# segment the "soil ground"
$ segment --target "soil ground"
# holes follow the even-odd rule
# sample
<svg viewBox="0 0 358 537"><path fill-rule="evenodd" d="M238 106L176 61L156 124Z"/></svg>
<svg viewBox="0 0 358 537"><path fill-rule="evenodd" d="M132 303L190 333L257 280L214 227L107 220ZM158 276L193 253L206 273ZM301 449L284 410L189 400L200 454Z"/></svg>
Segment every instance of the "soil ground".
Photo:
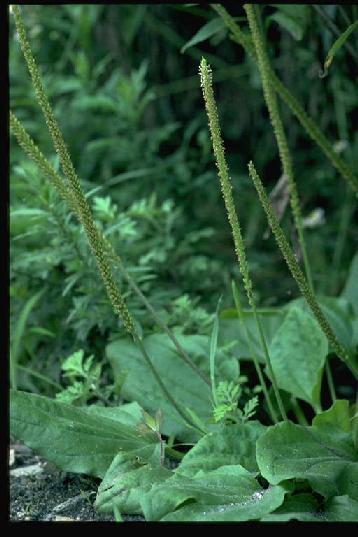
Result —
<svg viewBox="0 0 358 537"><path fill-rule="evenodd" d="M28 448L18 444L10 446L11 455L13 459L10 463L9 479L10 483L10 521L85 521L114 522L114 517L109 514L102 514L96 511L93 506L99 481L88 477L70 473L65 473L35 454ZM124 521L143 521L142 516L123 516Z"/></svg>

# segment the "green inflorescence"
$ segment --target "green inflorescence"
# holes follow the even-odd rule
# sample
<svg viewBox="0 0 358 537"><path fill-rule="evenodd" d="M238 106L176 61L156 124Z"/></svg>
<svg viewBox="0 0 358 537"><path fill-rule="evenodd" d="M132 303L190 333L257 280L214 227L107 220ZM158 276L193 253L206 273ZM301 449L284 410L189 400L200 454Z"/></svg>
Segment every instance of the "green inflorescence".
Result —
<svg viewBox="0 0 358 537"><path fill-rule="evenodd" d="M232 186L226 161L224 147L222 139L217 110L212 83L212 72L210 67L204 58L202 58L199 70L204 100L207 113L210 132L211 133L212 145L217 167L223 196L234 242L235 250L249 303L253 310L257 324L266 359L277 401L283 418L287 419L284 407L279 392L271 364L265 339L260 321L256 310L256 306L254 298L252 281L249 272L249 268L246 256L245 247L237 214L232 194Z"/></svg>

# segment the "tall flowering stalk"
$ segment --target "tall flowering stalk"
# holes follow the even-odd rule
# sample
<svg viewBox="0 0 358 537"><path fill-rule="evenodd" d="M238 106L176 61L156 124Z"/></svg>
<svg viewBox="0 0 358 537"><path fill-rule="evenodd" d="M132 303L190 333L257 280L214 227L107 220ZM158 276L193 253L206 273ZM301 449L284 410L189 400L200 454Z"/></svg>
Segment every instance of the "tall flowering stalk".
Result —
<svg viewBox="0 0 358 537"><path fill-rule="evenodd" d="M14 114L10 113L10 125L20 145L25 151L39 166L51 180L61 196L66 200L84 228L90 248L96 260L99 271L114 312L120 317L127 332L131 335L141 351L148 366L167 399L181 416L192 428L199 429L188 414L174 398L166 387L147 352L130 313L124 298L119 289L111 270L109 259L109 251L108 244L105 240L95 224L89 205L73 165L60 129L46 94L38 67L32 53L30 45L27 39L25 27L20 12L19 6L15 5L12 8L20 44L32 81L36 97L44 115L48 130L52 138L55 150L59 157L62 170L66 180L60 177L50 165L24 129Z"/></svg>
<svg viewBox="0 0 358 537"><path fill-rule="evenodd" d="M69 186L63 179L54 169L39 149L16 116L10 110L10 127L20 146L24 151L37 165L49 179L62 198L66 201L73 212L80 219L80 215L78 214L77 205ZM97 227L98 238L102 241L103 248L106 252L109 259L115 263L133 290L137 295L158 324L173 342L179 354L186 363L209 385L209 381L207 377L195 364L180 345L176 337L166 324L160 317L138 287L133 279L125 268L120 256L116 253L108 240Z"/></svg>
<svg viewBox="0 0 358 537"><path fill-rule="evenodd" d="M218 171L222 193L225 204L229 222L231 227L235 250L249 303L252 308L257 324L259 333L264 351L267 365L269 371L278 405L283 419L287 419L284 407L279 392L271 363L263 330L261 321L257 313L253 292L253 287L246 256L245 247L237 214L232 194L232 186L228 168L226 161L224 147L222 139L217 110L212 83L212 72L210 67L204 58L201 61L199 70L203 95L208 118L209 127L211 135L212 145ZM270 398L267 397L268 406L272 409ZM255 367L260 368L258 361ZM264 394L267 388L263 386ZM260 380L263 375L259 375ZM271 414L274 414L271 409Z"/></svg>
<svg viewBox="0 0 358 537"><path fill-rule="evenodd" d="M246 12L256 52L265 100L269 113L278 148L284 174L287 176L289 188L291 208L297 230L305 267L307 278L311 289L313 289L313 284L304 235L303 230L302 217L298 194L293 172L292 161L283 125L280 117L276 95L272 86L270 74L271 70L269 60L264 42L255 13L255 9L253 5L245 4L244 8Z"/></svg>
<svg viewBox="0 0 358 537"><path fill-rule="evenodd" d="M106 255L96 227L94 223L89 204L86 198L75 170L61 132L42 83L41 76L26 36L26 32L20 12L19 6L15 5L12 9L20 43L32 81L36 96L41 108L56 151L59 157L63 173L67 180L67 184L60 188L64 192L68 192L71 199L71 204L75 204L77 208L77 215L84 228L91 250L95 257L98 268L114 311L121 319L127 332L133 335L134 329L134 323L123 296L120 292L106 260ZM14 127L17 122L13 121Z"/></svg>
<svg viewBox="0 0 358 537"><path fill-rule="evenodd" d="M270 66L268 73L273 88L277 94L287 105L310 137L320 148L334 167L347 182L358 196L358 178L353 172L348 164L339 156L318 126L306 112L300 103L278 78ZM255 47L250 38L243 32L238 24L223 6L219 4L212 4L211 7L218 13L229 30L231 31L233 40L244 48L246 52L254 61L258 61Z"/></svg>
<svg viewBox="0 0 358 537"><path fill-rule="evenodd" d="M278 245L291 273L297 284L301 292L335 352L352 371L357 378L358 367L349 354L343 347L338 340L322 311L300 267L279 223L271 203L260 178L252 162L248 163L249 174L257 191L262 206L266 214L268 222Z"/></svg>

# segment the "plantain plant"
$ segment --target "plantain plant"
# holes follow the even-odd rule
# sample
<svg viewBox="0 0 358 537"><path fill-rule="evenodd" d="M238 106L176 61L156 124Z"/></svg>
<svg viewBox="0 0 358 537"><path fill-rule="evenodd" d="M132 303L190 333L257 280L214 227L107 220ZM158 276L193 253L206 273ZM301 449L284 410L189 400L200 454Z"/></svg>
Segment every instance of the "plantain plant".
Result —
<svg viewBox="0 0 358 537"><path fill-rule="evenodd" d="M251 309L242 308L239 282L232 281L234 309L220 311L220 300L214 317L211 335L175 333L165 322L138 286L124 262L93 218L91 205L74 168L60 128L45 91L40 72L30 46L19 6L12 6L19 41L31 78L33 87L62 169L60 174L42 153L14 112L10 111L10 129L21 147L66 204L84 231L103 286L114 313L128 334L107 344L106 354L125 404L108 406L108 389L101 392L100 375L102 368L80 350L71 354L61 368L72 384L54 399L16 389L16 351L11 358L11 434L64 470L101 478L95 505L98 510L114 514L117 521L125 514L142 514L146 521L285 521L293 519L305 521L358 521L357 406L344 399L337 399L333 387L331 406L322 410L321 390L324 369L331 351L357 376L356 351L349 328L357 319L356 303L349 307L349 322L341 328L345 313L334 300L316 297L310 275L309 250L304 241L301 212L288 145L273 91L286 95L272 71L260 26L253 6L245 5L251 37L241 40L256 57L284 172L288 175L292 210L304 259L305 275L285 235L253 163L249 163L248 170L275 239L302 296L281 308L266 310L258 306L226 157L214 92L212 70L204 57L200 62L199 74L221 189L245 291ZM119 272L162 331L144 337L140 323L128 306L127 298L118 283L115 270ZM254 389L248 386L248 379L240 368L243 360L253 361L258 383ZM235 34L240 34L233 21L222 6L213 6ZM348 300L357 272L357 264L354 260L345 293ZM352 175L334 155L333 162L353 187ZM36 308L37 295L24 311ZM23 328L16 338L18 350ZM312 137L321 139L314 127ZM95 395L97 404L89 404Z"/></svg>

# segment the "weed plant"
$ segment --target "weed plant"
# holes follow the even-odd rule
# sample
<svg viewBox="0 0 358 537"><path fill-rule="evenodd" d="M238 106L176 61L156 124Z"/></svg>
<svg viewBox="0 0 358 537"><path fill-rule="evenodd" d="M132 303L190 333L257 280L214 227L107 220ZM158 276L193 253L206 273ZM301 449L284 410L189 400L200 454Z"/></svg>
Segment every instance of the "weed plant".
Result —
<svg viewBox="0 0 358 537"><path fill-rule="evenodd" d="M272 71L260 8L245 4L244 31L222 6L214 5L219 17L208 21L182 49L186 50L228 26L236 39L256 61L265 100L276 141L296 231L288 241L276 210L252 161L248 162L248 174L279 250L302 296L278 308L259 308L240 213L241 199L234 200L235 192L227 163L213 85L216 70L202 57L199 72L211 143L239 268L231 285L234 308L221 309L221 298L213 315L193 306L187 294L171 293L158 298L156 282L160 265L175 271L179 250L210 239L210 228L186 235L178 249L171 232L179 215L169 198L161 203L153 195L135 202L122 211L109 196L100 195L97 189L86 191L75 168L30 45L19 5L11 7L19 42L57 159L47 160L14 110L10 111L10 130L31 161L18 170L25 199L37 208L13 208L16 238L28 241L30 254L12 262L14 274L29 271L37 252L36 278L47 283L31 296L19 311L12 336L10 359L11 401L11 434L66 471L83 473L100 479L95 507L122 520L122 514L141 513L147 521L318 521L358 521L357 407L353 391L348 398L337 397L330 361L340 359L342 368L356 381L358 373L357 352L357 255L354 259L341 297L329 297L316 294L297 181L294 174L290 144L278 106L276 93L287 103L305 130L331 162L354 197L358 180L347 162L339 157L319 128ZM60 259L66 276L61 305L72 307L68 321L83 342L93 328L113 333L105 349L106 361L100 362L84 348L68 350L67 358L60 365L66 387L20 363L21 345L33 356L34 348L25 326L45 294L56 297L50 283L61 280ZM18 387L21 372L56 389L56 398L32 393L32 385ZM326 71L356 28L353 22L329 49ZM294 30L293 10L278 7L271 18ZM136 97L144 109L152 94L143 90L143 66L131 80L141 88ZM31 335L57 339L55 322L53 330L33 326ZM48 238L48 246L37 251L35 238L42 233ZM101 322L102 309L112 307L113 323ZM174 300L169 317L162 314L162 299ZM243 362L253 363L254 383L245 373ZM324 381L329 385L330 402L322 401ZM16 285L12 296L21 302L21 286ZM249 308L242 308L241 288L245 291ZM137 116L126 119L136 128L140 107ZM81 297L68 298L76 287ZM86 61L82 58L82 74L86 74ZM120 98L113 106L123 106ZM174 470L170 458L178 462Z"/></svg>

